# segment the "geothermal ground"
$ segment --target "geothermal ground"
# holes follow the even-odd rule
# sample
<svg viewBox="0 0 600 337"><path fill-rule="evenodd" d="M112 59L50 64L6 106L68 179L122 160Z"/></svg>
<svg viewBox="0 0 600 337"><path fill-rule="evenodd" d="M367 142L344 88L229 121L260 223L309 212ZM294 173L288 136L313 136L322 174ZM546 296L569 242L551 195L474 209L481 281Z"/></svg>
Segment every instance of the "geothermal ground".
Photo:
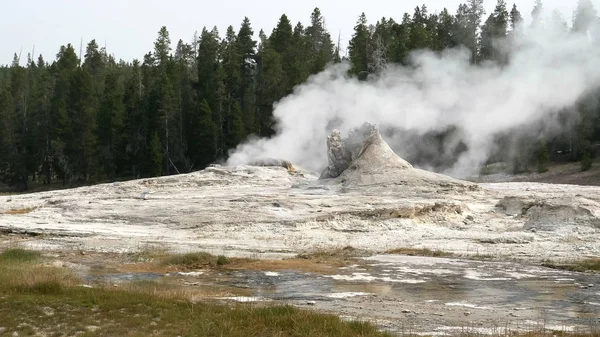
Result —
<svg viewBox="0 0 600 337"><path fill-rule="evenodd" d="M237 301L282 302L334 313L344 317L370 320L389 331L446 334L468 329L478 332L499 332L503 329L532 329L540 326L559 330L589 329L600 324L600 279L599 274L562 271L541 266L600 257L600 187L519 182L476 184L461 181L408 167L386 166L385 162L370 167L358 157L343 174L334 179L319 180L315 174L278 167L238 166L233 167L213 166L199 173L100 185L67 190L0 197L0 247L17 246L43 251L65 260L64 264L85 275L90 268L90 257L98 264L110 256L156 247L174 252L206 251L210 253L267 260L290 258L317 251L349 250L359 252L349 263L328 265L315 269L281 267L271 270L202 271L185 275L185 282L192 285L217 284L243 289L251 296L223 299ZM140 278L165 278L161 273L116 273L111 282ZM427 248L449 257L413 257L389 252L405 253L409 249ZM363 149L362 157L389 155L385 144Z"/></svg>
<svg viewBox="0 0 600 337"><path fill-rule="evenodd" d="M225 275L202 275L202 283L221 282L253 291L253 296L237 300L271 300L311 307L349 317L373 320L386 329L441 333L467 327L488 331L509 325L514 329L542 323L557 329L583 327L598 323L600 311L600 279L598 275L553 270L539 266L545 260L562 262L600 256L599 200L600 188L532 183L511 183L415 188L406 184L352 187L322 182L310 174L292 173L281 167L216 167L201 172L179 176L101 185L70 190L0 197L0 230L8 235L2 237L4 246L13 245L49 252L123 253L158 246L177 252L203 251L230 256L244 256L262 259L285 258L308 252L352 247L363 252L356 262L324 273L296 270L265 272L239 271ZM397 248L427 248L454 254L452 259L382 254ZM469 259L485 257L505 262L476 261ZM70 266L82 264L76 260Z"/></svg>

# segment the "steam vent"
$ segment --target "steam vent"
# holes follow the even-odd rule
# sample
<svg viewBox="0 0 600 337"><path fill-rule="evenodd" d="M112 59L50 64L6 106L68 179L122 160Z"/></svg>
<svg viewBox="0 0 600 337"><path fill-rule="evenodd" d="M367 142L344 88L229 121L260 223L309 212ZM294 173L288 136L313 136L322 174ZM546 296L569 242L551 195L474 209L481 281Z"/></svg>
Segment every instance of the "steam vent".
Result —
<svg viewBox="0 0 600 337"><path fill-rule="evenodd" d="M397 155L383 139L376 124L364 123L361 127L350 129L347 138L342 138L340 131L334 130L328 138L327 142L328 148L328 166L321 175L320 179L342 184L348 187L355 186L371 186L375 185L388 186L433 187L442 187L474 190L478 189L476 184L459 180L443 175L415 168L408 162Z"/></svg>

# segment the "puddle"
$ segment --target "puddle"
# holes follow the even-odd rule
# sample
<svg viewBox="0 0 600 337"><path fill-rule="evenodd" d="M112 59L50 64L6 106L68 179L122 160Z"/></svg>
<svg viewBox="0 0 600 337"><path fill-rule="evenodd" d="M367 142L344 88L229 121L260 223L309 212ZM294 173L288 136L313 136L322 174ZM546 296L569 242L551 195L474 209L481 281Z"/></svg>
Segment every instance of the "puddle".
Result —
<svg viewBox="0 0 600 337"><path fill-rule="evenodd" d="M226 278L220 280L224 285L244 288L252 291L254 298L311 306L328 311L360 318L382 319L392 323L384 328L393 330L393 325L405 325L408 315L421 325L428 325L429 330L439 327L480 325L489 326L527 320L545 322L549 325L589 327L592 320L595 327L600 317L600 275L568 272L512 263L397 256L376 256L365 259L369 268L357 272L356 268L347 267L335 275L323 275L290 271L271 272L237 271L228 273ZM417 331L426 327L415 327Z"/></svg>
<svg viewBox="0 0 600 337"><path fill-rule="evenodd" d="M238 296L233 297L221 297L217 299L228 300L243 303L263 302L267 302L271 300L270 299L259 297Z"/></svg>
<svg viewBox="0 0 600 337"><path fill-rule="evenodd" d="M263 271L241 270L214 272L173 273L169 279L181 278L186 280L185 285L215 286L243 290L242 296L218 297L222 300L247 303L268 302L305 306L358 319L368 319L388 322L382 328L393 331L405 328L405 324L413 324L413 331L443 333L458 327L476 326L483 331L492 326L511 326L522 327L524 321L543 322L546 326L581 327L599 326L600 322L600 275L568 272L512 263L412 257L387 255L366 258L364 268L350 266L340 270L336 275L324 275L295 271ZM145 280L156 280L166 275L157 273L112 273L85 277L89 281L100 281L114 283Z"/></svg>
<svg viewBox="0 0 600 337"><path fill-rule="evenodd" d="M445 305L449 306L453 306L469 308L476 309L490 310L492 308L488 307L480 306L473 304L467 303L463 303L454 302L450 303L445 303Z"/></svg>

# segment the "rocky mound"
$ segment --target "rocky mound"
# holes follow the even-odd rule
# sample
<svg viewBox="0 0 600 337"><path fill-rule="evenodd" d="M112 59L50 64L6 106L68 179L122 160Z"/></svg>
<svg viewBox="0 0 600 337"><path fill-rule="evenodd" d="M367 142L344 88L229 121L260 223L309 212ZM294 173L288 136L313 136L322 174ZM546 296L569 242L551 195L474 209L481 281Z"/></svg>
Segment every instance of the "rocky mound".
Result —
<svg viewBox="0 0 600 337"><path fill-rule="evenodd" d="M412 165L395 154L386 142L382 139L377 126L367 123L360 127L350 130L348 137L344 140L338 130L334 130L328 138L328 155L329 165L321 175L321 179L336 178L340 176L348 169L357 170L367 173L377 169L386 168L395 168L401 170L412 169Z"/></svg>
<svg viewBox="0 0 600 337"><path fill-rule="evenodd" d="M248 163L249 166L270 167L281 167L285 168L290 172L294 172L297 170L294 166L290 161L282 159L270 158L266 158L264 159L259 159L252 162Z"/></svg>
<svg viewBox="0 0 600 337"><path fill-rule="evenodd" d="M447 176L415 168L409 163L395 154L386 142L382 138L376 125L365 123L362 127L350 130L348 137L343 139L339 131L335 129L328 139L328 153L329 165L322 174L320 179L330 180L334 183L340 183L349 187L354 186L374 185L389 186L399 185L406 186L464 188L475 190L479 187L475 184L458 180Z"/></svg>
<svg viewBox="0 0 600 337"><path fill-rule="evenodd" d="M500 200L496 206L497 209L508 216L513 216L524 220L524 230L556 231L562 227L579 225L600 228L600 219L597 215L597 210L600 209L600 205L596 202L582 197L562 197L546 198L542 199L538 198L527 198L511 196L507 196Z"/></svg>

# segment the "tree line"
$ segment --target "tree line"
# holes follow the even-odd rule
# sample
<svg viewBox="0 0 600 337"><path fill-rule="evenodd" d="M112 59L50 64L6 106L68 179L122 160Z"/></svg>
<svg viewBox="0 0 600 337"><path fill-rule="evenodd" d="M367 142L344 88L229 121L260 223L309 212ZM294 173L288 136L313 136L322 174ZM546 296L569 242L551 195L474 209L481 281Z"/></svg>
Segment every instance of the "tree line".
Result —
<svg viewBox="0 0 600 337"><path fill-rule="evenodd" d="M0 67L0 182L19 190L27 190L32 182L41 183L85 184L102 181L175 174L199 170L216 161L227 157L228 152L250 136L267 137L274 135L273 103L290 94L295 87L333 63L351 62L350 74L366 81L392 63L405 64L411 51L422 49L438 51L458 46L470 49L473 63L489 60L505 62L492 41L509 36L523 19L515 4L509 12L505 0L498 0L495 10L484 20L483 0L469 0L452 14L446 9L434 14L428 12L426 5L416 6L413 15L406 13L399 22L391 18L384 18L370 25L364 13L358 19L346 53L341 50L339 40L335 42L326 27L325 19L318 8L313 11L307 26L300 23L293 25L284 13L268 37L261 29L256 40L250 20L245 17L237 30L229 25L223 37L216 28L205 28L188 43L180 40L173 46L166 26L160 29L152 51L147 53L142 60L118 61L93 39L79 55L72 44L62 45L53 61L46 61L41 55L35 60L29 54L24 65L16 54L11 65ZM590 0L581 0L571 29L583 28L586 20L597 20L595 14L589 17ZM587 140L597 139L597 110L588 114L595 122L585 124ZM533 21L540 20L543 4L538 0L532 12Z"/></svg>

